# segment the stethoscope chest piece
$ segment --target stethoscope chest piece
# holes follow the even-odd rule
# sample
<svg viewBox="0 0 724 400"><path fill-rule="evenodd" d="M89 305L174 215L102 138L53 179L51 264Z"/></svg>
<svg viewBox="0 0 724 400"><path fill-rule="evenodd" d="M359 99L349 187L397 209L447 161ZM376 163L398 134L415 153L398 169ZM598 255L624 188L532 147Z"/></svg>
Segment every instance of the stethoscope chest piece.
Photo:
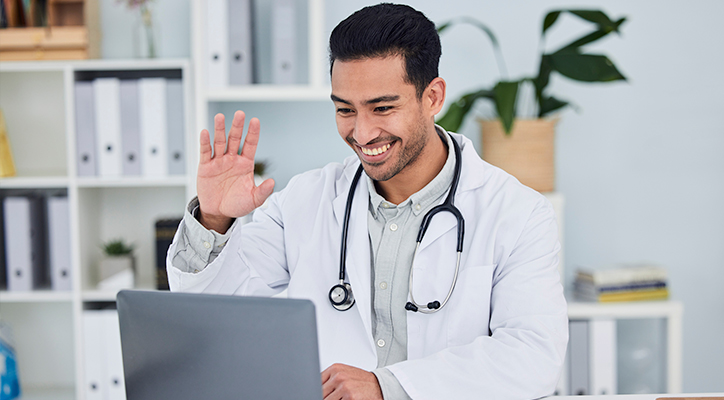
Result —
<svg viewBox="0 0 724 400"><path fill-rule="evenodd" d="M353 294L352 295L351 284L342 282L332 287L329 293L329 298L331 303L334 308L340 311L345 311L349 309L353 306L355 302Z"/></svg>

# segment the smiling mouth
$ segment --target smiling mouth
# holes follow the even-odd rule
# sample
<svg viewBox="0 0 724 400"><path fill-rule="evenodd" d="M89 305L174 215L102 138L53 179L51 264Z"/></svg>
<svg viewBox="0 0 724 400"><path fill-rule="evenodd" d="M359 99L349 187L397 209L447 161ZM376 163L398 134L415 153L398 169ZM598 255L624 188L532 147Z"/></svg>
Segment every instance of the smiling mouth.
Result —
<svg viewBox="0 0 724 400"><path fill-rule="evenodd" d="M391 146L391 144L387 144L377 148L370 149L362 147L360 147L361 152L366 155L371 156L376 156L385 153Z"/></svg>

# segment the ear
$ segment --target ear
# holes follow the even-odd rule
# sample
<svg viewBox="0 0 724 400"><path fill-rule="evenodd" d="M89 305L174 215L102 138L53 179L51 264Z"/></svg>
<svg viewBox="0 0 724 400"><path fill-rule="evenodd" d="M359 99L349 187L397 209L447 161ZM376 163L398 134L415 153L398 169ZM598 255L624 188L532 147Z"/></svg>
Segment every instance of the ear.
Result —
<svg viewBox="0 0 724 400"><path fill-rule="evenodd" d="M433 117L440 112L444 104L446 92L446 82L441 77L436 77L430 82L423 95L423 101L427 110L428 110L431 117Z"/></svg>

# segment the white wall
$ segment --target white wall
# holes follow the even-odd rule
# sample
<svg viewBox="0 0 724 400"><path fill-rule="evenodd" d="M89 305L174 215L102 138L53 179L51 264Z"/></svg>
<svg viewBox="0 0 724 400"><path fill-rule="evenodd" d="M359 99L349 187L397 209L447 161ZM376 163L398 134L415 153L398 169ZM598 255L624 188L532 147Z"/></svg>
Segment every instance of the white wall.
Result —
<svg viewBox="0 0 724 400"><path fill-rule="evenodd" d="M564 2L548 0L483 1L467 0L424 0L408 2L438 23L463 14L477 17L491 26L501 42L511 77L534 74L538 59L538 41L543 13L554 8L601 8L614 17L627 16L622 37L609 37L593 48L610 56L629 79L628 83L582 84L553 79L551 93L574 102L582 113L564 112L557 132L557 189L566 196L566 260L569 280L574 265L601 266L612 263L646 261L668 266L673 298L684 302L684 391L691 392L724 391L724 345L720 339L724 328L724 129L724 47L720 44L724 31L720 19L724 12L724 1L710 0L650 2L615 0ZM263 121L273 121L274 130L288 134L284 139L269 139L260 143L260 155L273 155L275 140L298 140L300 151L282 156L290 163L271 167L280 189L294 173L350 155L333 129L333 111L327 102L316 102L297 107L293 104L247 105ZM475 87L492 82L499 75L489 45L481 34L470 27L459 27L443 36L443 55L440 72L447 81L449 100ZM169 13L161 17L162 56L189 56L188 0L157 0L157 7ZM127 57L132 54L127 36L127 19L112 0L102 0L104 29L104 50L105 57ZM356 9L373 2L327 0L326 31ZM551 34L550 43L561 43L585 27L568 18ZM467 123L460 131L479 143L475 123ZM335 141L324 154L319 154L319 142L326 140Z"/></svg>

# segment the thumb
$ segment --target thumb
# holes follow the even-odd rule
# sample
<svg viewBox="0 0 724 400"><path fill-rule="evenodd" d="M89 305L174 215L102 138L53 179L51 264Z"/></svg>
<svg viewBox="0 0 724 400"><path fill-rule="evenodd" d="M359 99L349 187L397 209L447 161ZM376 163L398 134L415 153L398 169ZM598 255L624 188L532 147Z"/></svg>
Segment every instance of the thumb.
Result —
<svg viewBox="0 0 724 400"><path fill-rule="evenodd" d="M252 192L254 204L255 208L261 206L272 193L275 185L274 179L265 179L258 187L254 188Z"/></svg>

